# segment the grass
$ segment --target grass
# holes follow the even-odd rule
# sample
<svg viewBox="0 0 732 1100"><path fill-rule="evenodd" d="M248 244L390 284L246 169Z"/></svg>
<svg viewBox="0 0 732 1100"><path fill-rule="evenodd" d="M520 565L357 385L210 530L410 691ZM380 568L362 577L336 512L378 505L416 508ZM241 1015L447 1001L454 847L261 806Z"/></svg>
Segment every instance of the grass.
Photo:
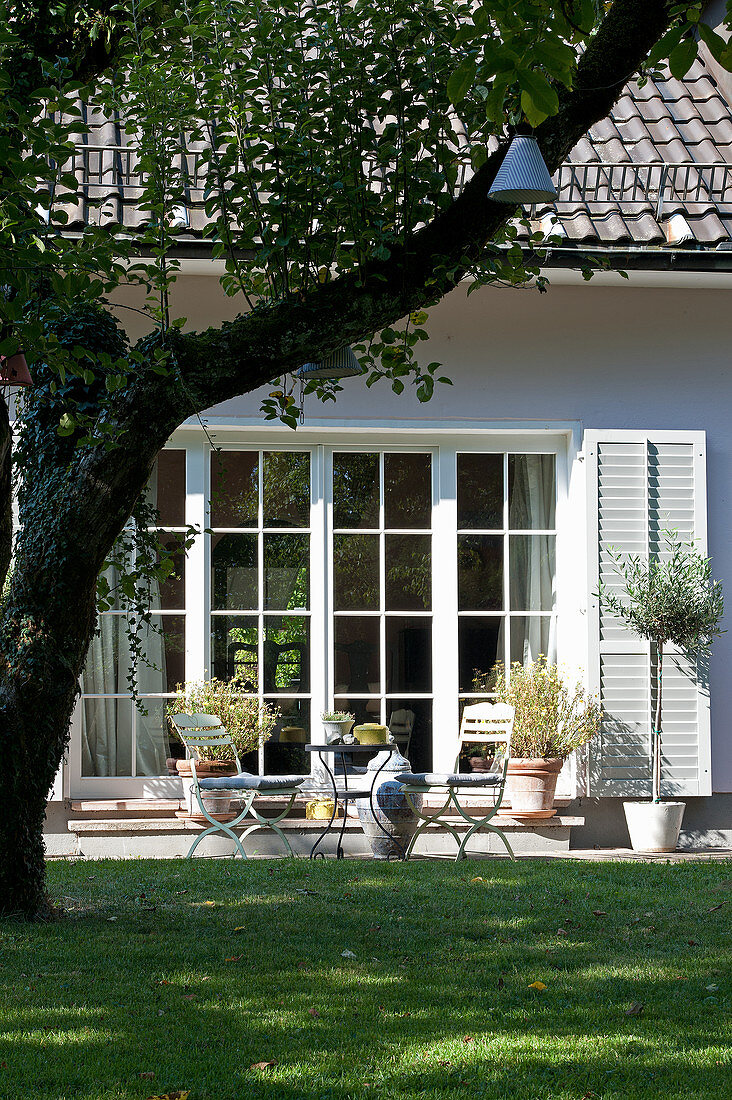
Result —
<svg viewBox="0 0 732 1100"><path fill-rule="evenodd" d="M345 1100L372 1096L397 1100L513 1097L560 1100L652 1097L717 1099L730 1094L732 863L671 864L471 861L467 864L275 861L200 861L56 862L48 869L52 894L66 912L65 920L43 926L0 924L0 1099L5 1100L136 1100L178 1089L190 1090L189 1100ZM633 1001L643 1005L641 1015L626 1014Z"/></svg>

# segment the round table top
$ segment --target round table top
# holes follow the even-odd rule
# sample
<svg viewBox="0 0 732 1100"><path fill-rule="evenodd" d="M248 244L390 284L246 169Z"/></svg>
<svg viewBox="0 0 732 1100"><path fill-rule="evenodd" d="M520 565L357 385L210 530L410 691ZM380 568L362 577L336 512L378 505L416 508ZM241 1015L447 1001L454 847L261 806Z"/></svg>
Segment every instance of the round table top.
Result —
<svg viewBox="0 0 732 1100"><path fill-rule="evenodd" d="M323 744L306 744L304 747L306 751L317 752L338 752L381 751L393 752L398 750L398 746L396 743L388 742L373 744L361 744L357 742L353 744L337 744L333 743Z"/></svg>

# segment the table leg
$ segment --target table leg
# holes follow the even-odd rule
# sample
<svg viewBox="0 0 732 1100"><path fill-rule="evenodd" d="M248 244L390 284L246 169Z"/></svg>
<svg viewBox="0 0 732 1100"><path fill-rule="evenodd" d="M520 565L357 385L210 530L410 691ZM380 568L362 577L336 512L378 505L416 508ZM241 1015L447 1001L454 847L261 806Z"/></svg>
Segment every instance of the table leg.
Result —
<svg viewBox="0 0 732 1100"><path fill-rule="evenodd" d="M333 795L334 807L330 819L325 828L320 834L311 849L309 859L321 858L325 858L325 852L317 852L318 847L324 838L330 831L337 813L338 807L338 801L337 788L335 777L322 753L319 752L317 755L329 778L333 791Z"/></svg>

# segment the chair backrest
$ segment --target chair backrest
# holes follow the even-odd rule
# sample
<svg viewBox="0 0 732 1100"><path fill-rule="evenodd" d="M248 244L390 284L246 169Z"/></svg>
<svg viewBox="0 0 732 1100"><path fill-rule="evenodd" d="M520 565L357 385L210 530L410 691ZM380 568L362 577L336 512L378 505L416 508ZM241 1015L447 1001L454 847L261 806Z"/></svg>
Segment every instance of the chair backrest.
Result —
<svg viewBox="0 0 732 1100"><path fill-rule="evenodd" d="M220 751L223 758L233 757L236 761L238 771L241 772L241 766L233 739L217 716L205 714L196 714L190 715L181 713L172 716L171 721L187 750L195 759L199 759L198 750L203 747L210 748L216 753Z"/></svg>
<svg viewBox="0 0 732 1100"><path fill-rule="evenodd" d="M458 759L465 743L498 744L506 744L504 762L508 761L515 714L515 708L509 704L484 702L464 707L459 734Z"/></svg>

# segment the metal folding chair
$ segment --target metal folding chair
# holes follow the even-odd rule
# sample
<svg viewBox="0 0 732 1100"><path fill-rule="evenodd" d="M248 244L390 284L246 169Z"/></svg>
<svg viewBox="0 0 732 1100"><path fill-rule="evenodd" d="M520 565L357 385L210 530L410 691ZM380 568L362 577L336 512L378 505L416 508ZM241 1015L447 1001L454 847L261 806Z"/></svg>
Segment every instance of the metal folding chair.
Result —
<svg viewBox="0 0 732 1100"><path fill-rule="evenodd" d="M189 859L203 838L217 832L222 832L233 840L235 846L234 857L238 849L243 858L247 857L241 842L254 831L263 828L272 829L281 839L289 855L294 855L288 839L278 825L289 812L302 784L308 777L304 775L258 776L243 770L232 738L217 717L205 714L176 714L171 720L191 759L192 793L203 816L212 824L196 837L188 853ZM232 757L236 760L237 775L199 778L197 774L198 750L203 747L219 749L225 758ZM229 794L233 800L241 802L241 808L234 820L227 822L216 821L204 805L203 794L213 793ZM280 814L273 818L264 818L254 807L256 796L273 794L289 797L289 801ZM245 829L239 838L233 830L243 823L248 814L254 819L254 823Z"/></svg>
<svg viewBox="0 0 732 1100"><path fill-rule="evenodd" d="M465 857L467 844L474 835L483 829L496 833L504 844L511 858L516 859L503 830L490 823L500 807L505 786L514 716L514 708L506 704L479 703L464 708L460 729L457 760L454 773L401 772L395 777L421 822L407 848L404 859L409 858L420 835L432 824L442 825L458 843L456 861ZM484 773L459 773L461 751L465 744L494 744L495 750L491 770ZM490 812L480 817L469 814L460 803L459 796L468 793L486 795L492 798ZM439 810L427 812L416 805L412 796L429 794L437 790L445 796ZM451 806L470 826L461 840L454 824L445 817Z"/></svg>

